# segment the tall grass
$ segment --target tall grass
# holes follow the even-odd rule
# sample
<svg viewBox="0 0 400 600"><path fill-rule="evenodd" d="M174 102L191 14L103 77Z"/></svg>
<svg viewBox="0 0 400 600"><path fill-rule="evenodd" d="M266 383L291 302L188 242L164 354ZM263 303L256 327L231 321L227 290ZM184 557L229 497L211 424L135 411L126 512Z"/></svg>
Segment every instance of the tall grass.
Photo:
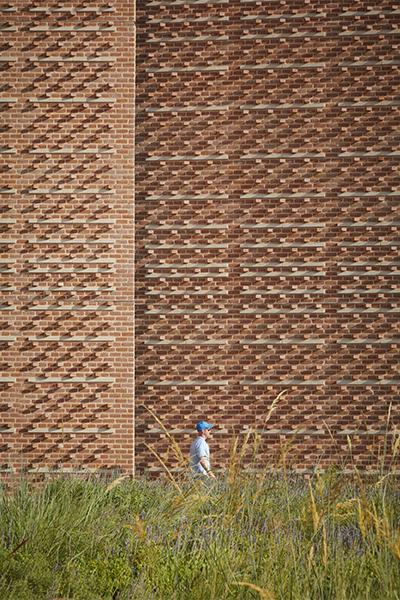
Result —
<svg viewBox="0 0 400 600"><path fill-rule="evenodd" d="M178 482L122 478L112 483L94 477L85 481L72 478L57 479L32 488L24 480L12 491L2 491L0 498L0 598L10 600L72 598L76 600L118 599L163 600L247 599L400 600L400 494L395 482L388 473L376 481L364 481L360 476L346 477L334 469L309 481L289 474L248 474L240 465L243 446L235 450L236 461L225 478L210 484L183 478Z"/></svg>

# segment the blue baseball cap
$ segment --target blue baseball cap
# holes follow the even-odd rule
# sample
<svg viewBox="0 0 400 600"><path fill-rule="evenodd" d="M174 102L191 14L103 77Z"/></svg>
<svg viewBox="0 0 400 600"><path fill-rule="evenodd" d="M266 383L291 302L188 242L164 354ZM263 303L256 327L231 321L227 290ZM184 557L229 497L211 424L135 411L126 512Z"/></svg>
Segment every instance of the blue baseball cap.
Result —
<svg viewBox="0 0 400 600"><path fill-rule="evenodd" d="M213 428L214 426L210 424L205 421L199 421L196 425L195 427L197 431L204 431L204 430Z"/></svg>

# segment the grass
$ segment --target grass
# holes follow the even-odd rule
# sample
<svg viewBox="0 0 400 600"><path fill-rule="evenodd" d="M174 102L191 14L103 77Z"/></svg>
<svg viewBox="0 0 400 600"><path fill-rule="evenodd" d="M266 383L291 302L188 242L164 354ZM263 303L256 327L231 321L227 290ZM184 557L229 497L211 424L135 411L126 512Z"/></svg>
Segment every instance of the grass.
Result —
<svg viewBox="0 0 400 600"><path fill-rule="evenodd" d="M194 480L187 475L176 476L152 447L148 448L165 470L165 478L153 481L122 476L110 482L100 477L54 479L35 486L23 479L10 489L0 488L0 600L62 600L68 598L76 600L224 600L243 599L286 600L400 600L400 492L394 472L400 449L400 437L385 436L384 448L377 462L377 477L367 480L361 477L354 465L354 475L344 475L343 471L333 468L324 474L316 473L308 480L289 473L285 466L288 448L284 448L279 461L280 471L251 472L248 459L258 464L259 434L249 431L243 441L234 440L227 474L216 481ZM183 467L187 459L158 417L146 408L167 435L175 463ZM264 421L266 426L284 390L272 403Z"/></svg>
<svg viewBox="0 0 400 600"><path fill-rule="evenodd" d="M0 598L10 600L41 599L58 600L68 598L87 600L127 599L154 600L252 599L400 600L400 495L395 480L388 474L377 481L364 481L359 476L345 476L335 469L307 480L284 473L251 475L233 460L226 477L210 485L184 478L177 481L120 478L112 483L93 477L86 480L72 478L56 479L33 487L24 481L10 491L3 490L0 497Z"/></svg>

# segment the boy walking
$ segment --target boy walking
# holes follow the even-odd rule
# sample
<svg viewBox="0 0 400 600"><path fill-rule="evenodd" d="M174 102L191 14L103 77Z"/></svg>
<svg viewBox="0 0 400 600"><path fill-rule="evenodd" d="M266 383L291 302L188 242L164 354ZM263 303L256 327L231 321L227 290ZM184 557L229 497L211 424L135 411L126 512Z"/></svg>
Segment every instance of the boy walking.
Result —
<svg viewBox="0 0 400 600"><path fill-rule="evenodd" d="M198 434L196 439L192 442L190 450L190 464L192 472L196 474L200 474L206 477L216 478L211 469L210 460L210 449L207 441L210 437L213 426L205 421L199 421L196 425L196 429Z"/></svg>

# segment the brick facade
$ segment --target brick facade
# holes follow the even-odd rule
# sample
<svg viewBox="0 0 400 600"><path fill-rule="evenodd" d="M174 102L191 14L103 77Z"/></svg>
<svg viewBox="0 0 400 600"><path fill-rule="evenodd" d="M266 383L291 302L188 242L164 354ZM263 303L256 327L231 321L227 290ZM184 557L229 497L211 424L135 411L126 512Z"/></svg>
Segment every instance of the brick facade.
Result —
<svg viewBox="0 0 400 600"><path fill-rule="evenodd" d="M399 427L398 312L398 147L395 129L398 122L398 8L393 2L319 2L303 0L150 0L137 2L136 148L134 142L135 21L134 1L12 1L2 6L1 166L0 265L2 295L0 343L1 471L64 472L103 468L158 474L162 469L150 446L173 468L179 469L162 428L144 407L154 410L187 452L195 420L202 417L218 424L212 448L217 467L225 465L232 436L255 428L260 434L258 466L277 461L283 445L290 444L289 463L299 471L348 460L350 438L354 459L360 468L375 468L388 430L389 445ZM136 230L136 407L134 416L134 249ZM263 422L274 396L286 389L266 427ZM136 195L134 204L134 150L136 154Z"/></svg>
<svg viewBox="0 0 400 600"><path fill-rule="evenodd" d="M164 432L142 405L153 408L187 451L195 420L201 417L218 424L213 441L213 455L219 465L226 463L231 436L255 428L260 434L259 467L278 460L281 447L290 444L289 464L301 470L348 460L350 437L354 459L360 468L375 468L387 429L390 442L399 425L398 398L398 288L394 287L398 272L398 148L395 131L399 107L397 96L398 72L399 8L392 2L348 2L236 0L155 0L138 3L136 188L137 238L137 364L136 387L137 466L157 473L162 467L144 444L150 444L162 454L168 445ZM281 390L287 390L265 428L263 422L273 399ZM178 466L169 451L169 464Z"/></svg>
<svg viewBox="0 0 400 600"><path fill-rule="evenodd" d="M2 119L1 166L1 312L1 471L64 472L102 468L133 470L133 397L134 393L133 326L134 208L133 193L134 135L134 7L131 1L95 2L12 1L1 6L2 69L1 102Z"/></svg>

